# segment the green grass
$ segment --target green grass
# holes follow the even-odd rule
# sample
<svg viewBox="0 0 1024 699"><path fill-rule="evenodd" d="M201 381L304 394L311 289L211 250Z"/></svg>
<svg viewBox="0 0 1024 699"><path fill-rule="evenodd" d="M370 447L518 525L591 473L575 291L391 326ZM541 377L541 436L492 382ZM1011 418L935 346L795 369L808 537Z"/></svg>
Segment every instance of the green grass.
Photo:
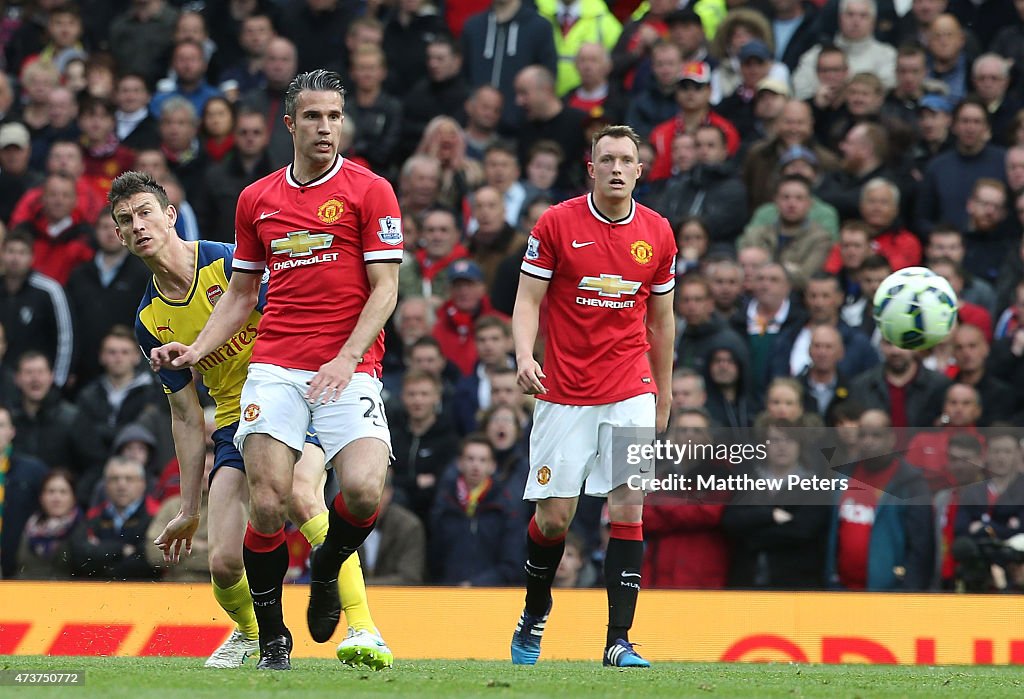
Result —
<svg viewBox="0 0 1024 699"><path fill-rule="evenodd" d="M116 699L201 699L325 699L365 697L477 697L497 699L508 697L605 697L627 699L701 697L829 697L976 697L988 699L1024 696L1024 673L1020 667L822 666L779 664L659 664L648 671L615 670L584 662L544 662L533 668L518 668L502 662L462 661L405 661L382 673L354 670L328 660L297 659L291 673L257 673L252 662L237 671L204 671L200 659L124 658L64 658L7 656L0 658L0 670L48 671L86 671L84 687L0 688L0 697L22 699L41 697Z"/></svg>

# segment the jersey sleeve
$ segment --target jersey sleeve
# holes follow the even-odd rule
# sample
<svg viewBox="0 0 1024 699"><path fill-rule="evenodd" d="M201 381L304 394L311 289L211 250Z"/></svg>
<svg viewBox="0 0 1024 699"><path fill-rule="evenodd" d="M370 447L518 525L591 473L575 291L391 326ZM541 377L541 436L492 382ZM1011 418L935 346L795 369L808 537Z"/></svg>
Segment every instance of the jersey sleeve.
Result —
<svg viewBox="0 0 1024 699"><path fill-rule="evenodd" d="M263 314L266 304L266 299L269 277L269 270L264 270L256 306L256 310ZM228 252L223 259L224 273L226 280L230 282L233 270L234 250L234 246L228 245Z"/></svg>
<svg viewBox="0 0 1024 699"><path fill-rule="evenodd" d="M665 241L661 247L664 252L658 257L658 266L652 282L651 294L662 295L672 292L675 287L675 278L677 247L671 228L666 219L659 217L659 222L662 232L661 239Z"/></svg>
<svg viewBox="0 0 1024 699"><path fill-rule="evenodd" d="M361 236L363 248L363 259L366 264L386 262L402 263L404 253L404 241L400 208L394 190L384 178L377 178L366 188L361 208Z"/></svg>
<svg viewBox="0 0 1024 699"><path fill-rule="evenodd" d="M190 370L177 370L165 368L157 372L166 394L176 393L192 382L192 374ZM152 350L163 344L146 328L141 319L136 319L135 332L137 340L144 356L148 360Z"/></svg>
<svg viewBox="0 0 1024 699"><path fill-rule="evenodd" d="M520 270L530 276L544 280L552 279L555 268L554 232L552 228L552 220L550 209L542 215L530 234L527 247Z"/></svg>
<svg viewBox="0 0 1024 699"><path fill-rule="evenodd" d="M232 264L232 270L247 273L262 273L266 267L266 251L259 237L254 224L254 216L248 190L243 190L236 205L235 226L236 244Z"/></svg>

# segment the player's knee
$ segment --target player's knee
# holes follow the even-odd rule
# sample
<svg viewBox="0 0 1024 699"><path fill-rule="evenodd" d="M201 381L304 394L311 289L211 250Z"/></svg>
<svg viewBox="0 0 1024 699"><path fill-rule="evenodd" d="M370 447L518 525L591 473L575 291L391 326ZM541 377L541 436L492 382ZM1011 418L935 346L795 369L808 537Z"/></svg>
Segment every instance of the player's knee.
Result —
<svg viewBox="0 0 1024 699"><path fill-rule="evenodd" d="M307 521L325 509L325 503L321 492L313 493L306 487L296 484L291 493L289 512L290 517L296 522L300 524Z"/></svg>
<svg viewBox="0 0 1024 699"><path fill-rule="evenodd" d="M535 515L535 519L538 527L543 535L548 538L556 538L566 533L571 523L571 517L568 511L560 509L552 509L546 510L538 508Z"/></svg>
<svg viewBox="0 0 1024 699"><path fill-rule="evenodd" d="M241 552L211 551L209 559L211 576L218 585L223 588L230 587L240 580L244 572L244 565Z"/></svg>
<svg viewBox="0 0 1024 699"><path fill-rule="evenodd" d="M269 484L258 485L254 484L250 486L250 502L251 516L262 519L268 517L283 517L287 510L290 493L286 490L279 489Z"/></svg>
<svg viewBox="0 0 1024 699"><path fill-rule="evenodd" d="M377 511L380 501L380 490L367 483L350 488L343 495L346 507L353 516L358 519L366 519L370 517Z"/></svg>

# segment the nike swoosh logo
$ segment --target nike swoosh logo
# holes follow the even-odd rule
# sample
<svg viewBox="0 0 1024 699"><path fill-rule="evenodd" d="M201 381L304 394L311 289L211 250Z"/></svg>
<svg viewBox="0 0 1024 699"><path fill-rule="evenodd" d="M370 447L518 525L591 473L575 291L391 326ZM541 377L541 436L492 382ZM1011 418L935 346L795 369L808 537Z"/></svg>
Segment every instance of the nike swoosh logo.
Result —
<svg viewBox="0 0 1024 699"><path fill-rule="evenodd" d="M620 576L624 578L627 577L641 577L641 574L637 573L622 572Z"/></svg>
<svg viewBox="0 0 1024 699"><path fill-rule="evenodd" d="M573 239L572 243L572 247L577 249L585 247L589 245L593 245L596 241L591 241L580 243Z"/></svg>
<svg viewBox="0 0 1024 699"><path fill-rule="evenodd" d="M259 216L259 220L262 220L268 218L277 214L280 213L281 209L271 212L264 212Z"/></svg>

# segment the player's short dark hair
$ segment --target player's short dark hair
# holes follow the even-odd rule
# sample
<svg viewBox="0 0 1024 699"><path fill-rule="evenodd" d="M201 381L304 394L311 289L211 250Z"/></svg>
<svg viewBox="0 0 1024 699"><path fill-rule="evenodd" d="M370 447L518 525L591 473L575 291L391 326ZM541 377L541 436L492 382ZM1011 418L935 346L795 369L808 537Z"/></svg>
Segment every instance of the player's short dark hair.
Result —
<svg viewBox="0 0 1024 699"><path fill-rule="evenodd" d="M287 88L284 101L285 113L294 120L296 116L297 103L299 95L304 91L335 92L341 97L343 104L346 92L342 82L342 76L336 72L322 69L318 69L296 75Z"/></svg>
<svg viewBox="0 0 1024 699"><path fill-rule="evenodd" d="M471 445L481 445L486 446L490 453L490 457L492 461L496 461L496 456L494 447L486 435L480 432L474 432L467 435L460 443L458 452L460 457L464 454L467 447Z"/></svg>
<svg viewBox="0 0 1024 699"><path fill-rule="evenodd" d="M614 138L627 138L632 141L639 152L641 142L641 138L633 128L627 125L607 125L599 130L592 138L591 154L592 156L598 142L605 137Z"/></svg>
<svg viewBox="0 0 1024 699"><path fill-rule="evenodd" d="M166 190L153 177L148 174L136 171L128 171L115 178L112 184L108 198L112 210L121 202L138 194L148 193L154 195L161 207L166 208L170 203Z"/></svg>
<svg viewBox="0 0 1024 699"><path fill-rule="evenodd" d="M508 323L496 316L492 315L483 315L474 323L474 336L483 330L491 328L497 328L501 330L506 337L511 337L511 329Z"/></svg>

